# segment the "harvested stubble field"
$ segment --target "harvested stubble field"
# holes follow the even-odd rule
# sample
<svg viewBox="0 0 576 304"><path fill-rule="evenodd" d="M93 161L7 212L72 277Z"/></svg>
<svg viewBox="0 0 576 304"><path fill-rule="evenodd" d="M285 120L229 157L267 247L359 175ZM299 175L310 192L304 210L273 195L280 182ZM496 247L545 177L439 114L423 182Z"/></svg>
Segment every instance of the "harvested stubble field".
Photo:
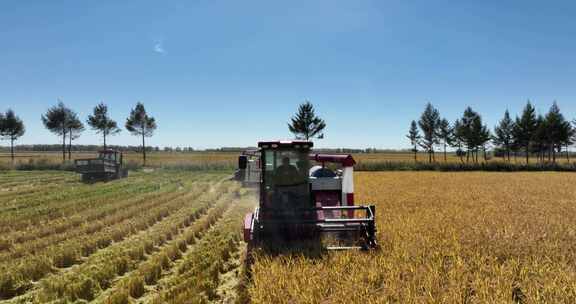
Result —
<svg viewBox="0 0 576 304"><path fill-rule="evenodd" d="M240 239L240 226L243 214L254 206L254 195L228 179L230 174L217 173L163 172L134 173L127 179L106 183L87 185L78 182L79 177L73 173L51 172L8 172L0 174L0 299L10 303L30 303L90 301L97 303L127 303L131 302L152 303L186 303L235 298L235 289L218 287L239 277L243 245Z"/></svg>
<svg viewBox="0 0 576 304"><path fill-rule="evenodd" d="M213 169L232 169L236 167L237 163L238 153L232 152L193 152L189 153L169 152L149 152L147 155L147 166L158 168L162 167L177 168L191 168L208 170ZM62 164L62 152L23 152L15 155L14 165L26 166L32 169L39 167L51 165L58 165ZM139 166L142 162L142 154L134 152L124 152L124 160L129 166L134 167ZM8 168L12 162L9 153L0 153L0 169L4 167ZM72 159L88 158L92 158L96 157L96 153L92 152L72 152Z"/></svg>
<svg viewBox="0 0 576 304"><path fill-rule="evenodd" d="M373 253L351 252L334 252L317 257L313 255L267 256L260 252L253 267L253 281L247 292L254 303L576 303L576 227L573 222L576 217L576 175L568 173L484 173L385 172L363 173L356 174L357 202L372 202L377 205L378 235L382 250Z"/></svg>
<svg viewBox="0 0 576 304"><path fill-rule="evenodd" d="M271 256L258 251L245 289L236 289L242 273L243 246L240 234L241 219L255 204L252 193L227 180L228 173L167 171L159 170L151 172L133 172L128 179L90 185L81 184L77 175L64 172L26 172L8 171L0 174L0 297L7 303L83 302L104 303L173 303L232 302L241 297L259 303L570 303L576 302L576 230L573 219L576 215L576 176L569 173L513 173L359 172L356 176L356 197L358 202L371 202L377 205L378 234L381 250L374 252L335 252L318 255L290 254Z"/></svg>

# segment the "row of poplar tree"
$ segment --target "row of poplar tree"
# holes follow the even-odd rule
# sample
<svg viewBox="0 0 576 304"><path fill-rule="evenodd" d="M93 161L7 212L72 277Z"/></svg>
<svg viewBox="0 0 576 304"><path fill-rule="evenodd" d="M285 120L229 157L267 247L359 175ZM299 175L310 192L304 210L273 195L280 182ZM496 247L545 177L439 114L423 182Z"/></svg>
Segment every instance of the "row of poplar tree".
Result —
<svg viewBox="0 0 576 304"><path fill-rule="evenodd" d="M46 113L40 117L46 129L62 138L62 153L63 161L66 161L66 153L71 160L71 153L72 141L78 138L85 130L85 126L77 113L60 101L58 104L49 108ZM138 102L132 110L126 120L125 127L132 135L140 136L142 140L142 145L143 161L145 166L146 160L146 149L145 138L153 135L154 131L157 127L155 119L148 115L143 104ZM94 107L92 114L88 116L86 122L93 130L102 135L104 148L107 149L106 141L109 136L115 135L121 132L116 121L109 116L108 107L105 103L101 103ZM13 161L14 159L14 142L25 133L25 127L23 122L11 109L4 113L0 113L0 135L5 139L10 140L11 146L11 155Z"/></svg>
<svg viewBox="0 0 576 304"><path fill-rule="evenodd" d="M447 119L441 117L440 113L432 104L428 103L418 122L412 121L407 137L411 143L416 161L419 147L428 153L429 162L435 161L435 147L441 146L444 152L444 160L447 161L447 148L456 148L456 154L462 162L478 161L479 153L483 153L483 158L487 161L487 150L492 144L495 152L509 162L512 154L516 158L519 154L525 157L527 164L530 160L530 156L536 156L539 162L556 162L557 156L564 151L569 162L570 159L569 147L576 142L576 120L572 122L565 119L556 102L554 102L546 115L538 115L533 105L528 101L520 116L512 119L508 110L505 111L504 116L495 127L493 132L483 123L481 115L468 106L461 117L451 124Z"/></svg>

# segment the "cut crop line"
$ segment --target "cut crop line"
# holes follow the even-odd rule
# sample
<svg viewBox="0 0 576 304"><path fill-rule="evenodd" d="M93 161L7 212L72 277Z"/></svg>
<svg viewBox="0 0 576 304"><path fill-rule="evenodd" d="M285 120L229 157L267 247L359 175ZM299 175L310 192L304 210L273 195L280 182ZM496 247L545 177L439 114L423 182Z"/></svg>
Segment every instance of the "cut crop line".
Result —
<svg viewBox="0 0 576 304"><path fill-rule="evenodd" d="M179 230L179 226L188 221L195 220L208 209L212 206L213 202L207 193L198 199L181 203L182 208L177 212L169 216L163 218L163 220L123 241L111 246L104 251L99 252L91 257L85 262L57 276L50 276L41 282L38 297L39 301L48 301L56 299L66 299L73 300L79 299L92 300L99 292L91 287L87 290L86 286L98 286L103 289L108 289L114 278L127 272L136 267L146 256L154 251L156 246L162 245L172 238Z"/></svg>
<svg viewBox="0 0 576 304"><path fill-rule="evenodd" d="M181 258L183 254L192 248L217 221L219 221L224 213L232 204L231 199L232 193L228 193L218 199L218 201L213 208L209 210L207 214L182 230L178 237L167 243L150 257L147 261L139 265L139 267L114 283L114 285L99 297L95 302L98 303L107 303L111 301L115 298L128 296L140 298L145 297L147 290L153 290L158 281L162 276L167 274ZM144 284L149 287L143 288Z"/></svg>

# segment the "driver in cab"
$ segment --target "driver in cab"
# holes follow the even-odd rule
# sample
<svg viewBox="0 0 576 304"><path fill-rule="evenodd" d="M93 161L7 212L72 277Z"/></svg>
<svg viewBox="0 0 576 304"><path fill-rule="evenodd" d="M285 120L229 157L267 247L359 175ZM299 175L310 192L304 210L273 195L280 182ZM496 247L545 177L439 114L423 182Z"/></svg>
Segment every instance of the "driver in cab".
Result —
<svg viewBox="0 0 576 304"><path fill-rule="evenodd" d="M298 184L299 178L299 173L298 169L294 166L290 164L290 160L289 157L282 157L282 165L276 168L275 177L275 184L281 186L290 186Z"/></svg>

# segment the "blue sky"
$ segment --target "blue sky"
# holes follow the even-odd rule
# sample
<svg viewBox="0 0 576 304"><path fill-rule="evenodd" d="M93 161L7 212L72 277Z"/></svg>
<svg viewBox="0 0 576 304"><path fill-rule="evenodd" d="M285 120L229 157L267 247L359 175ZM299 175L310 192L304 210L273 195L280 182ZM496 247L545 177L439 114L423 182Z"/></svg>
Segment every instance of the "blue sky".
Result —
<svg viewBox="0 0 576 304"><path fill-rule="evenodd" d="M0 109L13 108L27 124L27 132L19 143L59 143L58 138L43 128L39 116L59 98L85 118L99 101L109 104L112 116L123 125L130 108L140 100L157 120L159 128L149 143L156 146L190 146L198 148L253 145L258 139L290 138L286 124L299 103L307 99L314 103L320 116L327 121L326 137L315 144L322 147L354 147L407 148L408 144L404 136L411 120L418 117L426 102L430 101L450 120L456 119L468 105L480 112L491 128L508 108L515 115L530 98L540 112L546 112L553 100L557 100L565 116L576 118L576 1L345 1L340 0L244 1L0 1ZM139 140L124 131L109 143L139 145ZM85 144L100 143L100 138L88 129L77 142Z"/></svg>

